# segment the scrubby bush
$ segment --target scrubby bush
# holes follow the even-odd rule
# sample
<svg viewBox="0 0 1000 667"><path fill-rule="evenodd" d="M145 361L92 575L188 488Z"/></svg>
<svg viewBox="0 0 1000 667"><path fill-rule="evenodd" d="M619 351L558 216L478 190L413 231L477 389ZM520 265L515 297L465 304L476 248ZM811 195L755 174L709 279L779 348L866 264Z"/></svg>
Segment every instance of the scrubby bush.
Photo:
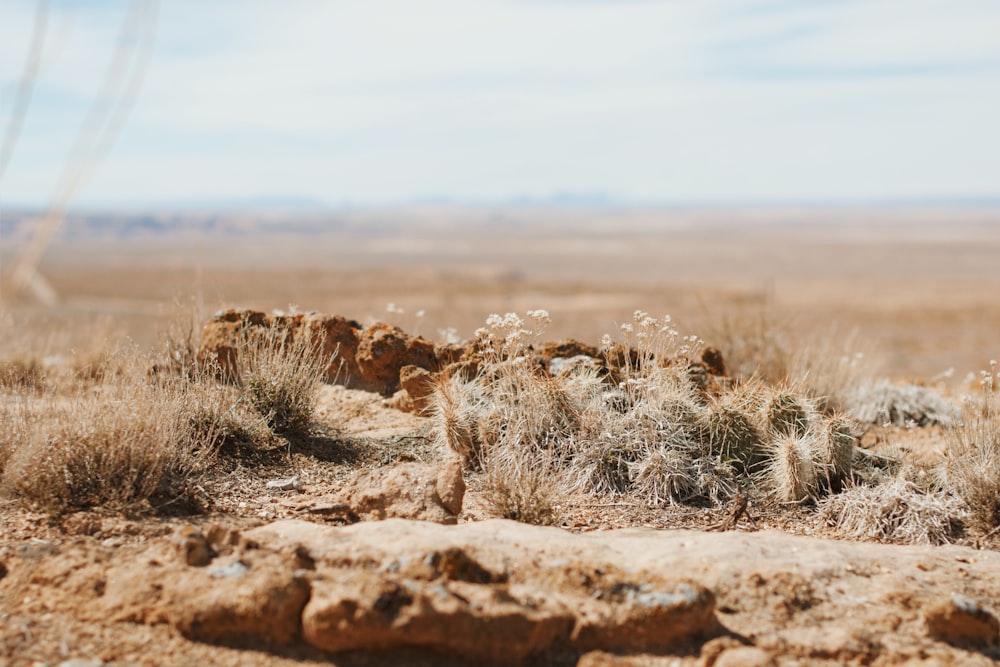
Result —
<svg viewBox="0 0 1000 667"><path fill-rule="evenodd" d="M7 445L9 451L3 466L2 487L22 499L55 512L93 506L132 509L147 507L161 511L189 511L199 505L197 481L215 455L216 435L212 430L197 432L191 428L191 417L197 411L200 397L196 389L180 383L152 383L139 368L129 374L98 385L93 392L82 393L70 400L50 396L33 405L20 405L23 427L18 441Z"/></svg>
<svg viewBox="0 0 1000 667"><path fill-rule="evenodd" d="M581 491L597 495L629 497L652 506L694 502L717 504L731 499L740 487L762 498L795 501L818 498L851 472L854 437L840 422L835 426L818 412L812 400L789 389L773 389L759 381L723 382L710 391L695 383L690 370L702 343L695 337L681 337L668 318L655 319L640 311L622 330L624 342L602 341L606 371L599 373L590 364L576 364L551 377L533 356L529 345L548 321L544 313L533 312L531 326L515 315L492 316L478 333L479 373L474 377L454 376L437 382L435 422L439 441L462 457L470 469L481 469L495 491L488 499L497 515L540 515L536 512L512 511L508 505L516 497L519 508L533 505L525 499L538 496L539 505L554 506L542 496Z"/></svg>
<svg viewBox="0 0 1000 667"><path fill-rule="evenodd" d="M317 393L332 359L324 358L322 337L305 330L295 330L273 325L269 327L246 327L236 350L238 383L248 404L262 416L270 427L279 433L304 432L312 420Z"/></svg>

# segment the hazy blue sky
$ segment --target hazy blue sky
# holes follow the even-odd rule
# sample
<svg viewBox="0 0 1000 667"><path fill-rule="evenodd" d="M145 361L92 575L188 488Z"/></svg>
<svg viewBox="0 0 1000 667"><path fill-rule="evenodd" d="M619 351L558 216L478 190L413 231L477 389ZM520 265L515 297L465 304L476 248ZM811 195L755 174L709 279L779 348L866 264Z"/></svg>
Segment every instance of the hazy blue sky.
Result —
<svg viewBox="0 0 1000 667"><path fill-rule="evenodd" d="M332 203L388 203L442 195L467 201L599 192L627 200L663 202L1000 196L1000 3L996 0L678 0L665 2L608 0L272 0L162 0L152 60L140 97L113 150L76 201L121 204L300 196ZM127 6L126 1L55 2L49 19L48 44L31 108L0 192L5 203L42 204L51 198L62 168L105 74ZM36 4L27 0L0 0L0 133L5 129L30 40Z"/></svg>

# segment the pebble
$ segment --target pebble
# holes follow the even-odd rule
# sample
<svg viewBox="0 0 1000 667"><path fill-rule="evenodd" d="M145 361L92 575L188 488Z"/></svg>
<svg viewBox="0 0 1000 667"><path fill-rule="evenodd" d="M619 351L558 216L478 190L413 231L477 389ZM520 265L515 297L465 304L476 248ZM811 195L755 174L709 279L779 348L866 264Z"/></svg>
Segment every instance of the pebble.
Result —
<svg viewBox="0 0 1000 667"><path fill-rule="evenodd" d="M297 476L283 479L277 479L267 482L266 487L271 490L284 491L289 491L301 489L302 484L301 479Z"/></svg>

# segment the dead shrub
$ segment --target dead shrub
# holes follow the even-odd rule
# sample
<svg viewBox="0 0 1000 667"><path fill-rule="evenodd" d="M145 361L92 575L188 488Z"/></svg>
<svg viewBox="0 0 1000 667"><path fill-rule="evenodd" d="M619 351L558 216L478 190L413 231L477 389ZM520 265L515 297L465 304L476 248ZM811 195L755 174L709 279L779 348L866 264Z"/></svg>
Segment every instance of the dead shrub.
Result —
<svg viewBox="0 0 1000 667"><path fill-rule="evenodd" d="M238 457L259 452L274 444L278 438L261 415L250 409L239 399L239 392L232 387L206 383L199 385L201 393L200 399L192 410L189 419L188 424L194 438L202 440L214 439L219 456L230 457Z"/></svg>
<svg viewBox="0 0 1000 667"><path fill-rule="evenodd" d="M930 388L911 384L894 384L886 379L861 384L849 396L844 405L845 410L862 423L875 424L889 424L897 426L927 426L937 424L950 427L955 419L957 411L954 406Z"/></svg>

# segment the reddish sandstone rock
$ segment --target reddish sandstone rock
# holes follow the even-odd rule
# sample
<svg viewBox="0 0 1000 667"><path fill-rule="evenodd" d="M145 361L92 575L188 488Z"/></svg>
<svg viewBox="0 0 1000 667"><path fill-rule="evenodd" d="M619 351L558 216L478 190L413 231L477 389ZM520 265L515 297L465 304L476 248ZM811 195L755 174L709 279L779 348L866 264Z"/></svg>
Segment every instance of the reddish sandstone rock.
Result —
<svg viewBox="0 0 1000 667"><path fill-rule="evenodd" d="M456 346L436 346L429 341L409 335L397 327L379 323L364 329L358 322L341 317L314 313L290 315L268 315L259 311L227 310L217 314L203 327L199 361L216 367L223 376L236 373L237 353L241 339L251 330L271 327L291 337L306 335L322 343L318 353L330 361L325 374L325 381L390 396L400 388L400 371L407 365L433 372L441 368L438 353L446 363L461 358L464 349Z"/></svg>
<svg viewBox="0 0 1000 667"><path fill-rule="evenodd" d="M597 359L601 357L597 347L583 343L574 339L566 339L561 341L554 341L542 343L535 348L535 354L548 362L555 358L568 358L580 356L585 356Z"/></svg>
<svg viewBox="0 0 1000 667"><path fill-rule="evenodd" d="M410 364L402 368L399 375L400 390L386 403L392 408L428 417L431 413L431 402L434 391L435 374L425 369Z"/></svg>
<svg viewBox="0 0 1000 667"><path fill-rule="evenodd" d="M462 507L465 489L461 465L456 459L437 467L416 463L406 463L387 468L363 471L355 475L345 486L341 492L353 514L360 518L370 520L382 520L388 518L405 518L445 524L455 524Z"/></svg>
<svg viewBox="0 0 1000 667"><path fill-rule="evenodd" d="M380 323L367 328L361 333L356 354L356 358L364 388L389 396L399 389L400 372L404 366L410 365L429 370L437 370L438 366L433 343L420 338L410 336L397 327Z"/></svg>
<svg viewBox="0 0 1000 667"><path fill-rule="evenodd" d="M209 567L188 570L169 578L164 591L169 601L166 615L170 623L186 637L206 641L248 640L280 645L292 644L300 634L301 614L310 594L310 585L305 573L279 554L263 553L253 558L244 557L227 563L214 563Z"/></svg>
<svg viewBox="0 0 1000 667"><path fill-rule="evenodd" d="M706 638L718 633L719 627L715 615L715 596L708 588L694 582L682 582L669 589L654 586L625 584L608 591L600 591L599 597L577 608L577 619L571 640L573 645L579 648L630 651L646 651L662 649L699 638Z"/></svg>
<svg viewBox="0 0 1000 667"><path fill-rule="evenodd" d="M361 326L358 322L339 316L330 316L318 314L309 314L303 321L302 326L314 337L320 337L323 342L322 355L331 360L326 372L326 382L341 384L349 388L361 388L361 373L356 361L359 334Z"/></svg>
<svg viewBox="0 0 1000 667"><path fill-rule="evenodd" d="M567 635L572 624L572 612L556 604L524 604L511 594L506 586L479 585L453 581L425 582L368 571L357 571L346 577L324 579L317 584L303 614L303 638L313 646L327 651L390 650L410 646L422 646L468 659L507 663L520 661L530 655L548 649L559 639Z"/></svg>

